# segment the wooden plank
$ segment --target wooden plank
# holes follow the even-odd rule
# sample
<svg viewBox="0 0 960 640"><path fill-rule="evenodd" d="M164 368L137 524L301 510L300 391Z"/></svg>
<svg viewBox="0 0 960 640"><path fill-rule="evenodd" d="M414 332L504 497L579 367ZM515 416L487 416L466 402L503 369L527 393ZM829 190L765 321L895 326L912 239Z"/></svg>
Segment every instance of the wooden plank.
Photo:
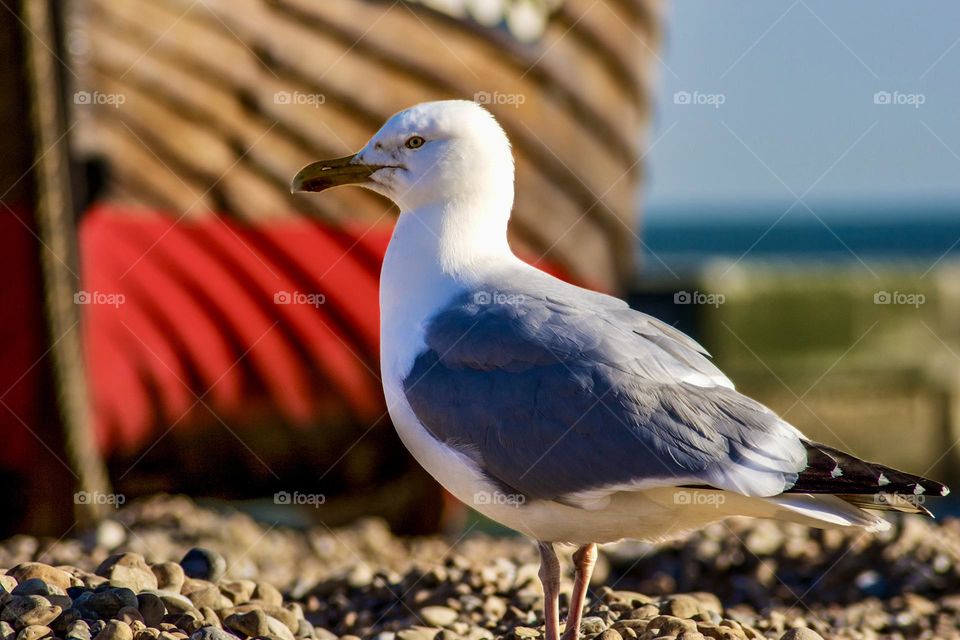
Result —
<svg viewBox="0 0 960 640"><path fill-rule="evenodd" d="M305 0L212 0L195 5L185 0L95 0L94 5L94 57L100 76L117 75L133 97L129 117L142 129L149 122L171 127L178 141L157 141L166 159L202 178L198 182L209 187L233 161L238 178L228 174L214 191L213 201L250 220L281 215L282 206L342 220L360 218L371 222L396 213L379 198L357 190L338 190L321 199L286 194L288 177L307 161L356 149L397 108L423 100L453 97L473 98L478 91L498 92L502 103L490 105L513 140L518 170L516 210L510 237L536 255L546 252L574 273L605 286L626 281L631 271L636 188L641 173L636 151L647 110L645 91L651 73L644 38L653 39L657 2L567 0L548 25L543 41L530 46L506 40L496 31L460 22L427 8L369 0L319 4ZM189 147L205 139L205 151L191 159ZM140 176L123 182L151 183Z"/></svg>

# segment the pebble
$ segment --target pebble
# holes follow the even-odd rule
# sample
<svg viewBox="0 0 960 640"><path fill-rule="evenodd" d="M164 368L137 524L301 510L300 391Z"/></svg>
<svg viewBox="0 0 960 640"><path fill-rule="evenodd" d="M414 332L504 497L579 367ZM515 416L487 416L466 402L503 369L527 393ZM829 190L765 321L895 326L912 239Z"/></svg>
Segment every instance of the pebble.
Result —
<svg viewBox="0 0 960 640"><path fill-rule="evenodd" d="M119 610L115 617L118 620L130 625L136 622L144 625L144 619L137 607L131 606L125 606Z"/></svg>
<svg viewBox="0 0 960 640"><path fill-rule="evenodd" d="M13 595L35 595L47 597L52 596L61 596L66 595L66 591L54 585L50 585L39 578L30 578L16 585L10 592Z"/></svg>
<svg viewBox="0 0 960 640"><path fill-rule="evenodd" d="M202 607L200 610L202 621L206 626L212 626L218 628L222 628L222 625L216 611L209 607Z"/></svg>
<svg viewBox="0 0 960 640"><path fill-rule="evenodd" d="M414 626L413 627L396 632L396 640L434 640L437 635L441 630L437 628Z"/></svg>
<svg viewBox="0 0 960 640"><path fill-rule="evenodd" d="M109 619L115 616L123 607L137 607L138 601L133 591L128 588L122 587L112 588L108 587L93 591L85 591L74 599L74 605L81 613L84 619Z"/></svg>
<svg viewBox="0 0 960 640"><path fill-rule="evenodd" d="M33 578L37 578L48 584L59 588L65 590L74 584L70 574L62 570L46 564L38 562L25 562L14 567L6 573L14 578L20 583Z"/></svg>
<svg viewBox="0 0 960 640"><path fill-rule="evenodd" d="M267 624L269 631L269 635L284 640L295 640L293 633L288 626L276 618L268 615L266 618Z"/></svg>
<svg viewBox="0 0 960 640"><path fill-rule="evenodd" d="M283 597L279 590L271 584L264 582L257 582L252 595L252 599L260 601L268 605L279 607L283 605Z"/></svg>
<svg viewBox="0 0 960 640"><path fill-rule="evenodd" d="M124 622L117 620L110 620L97 635L95 640L133 640L133 633L131 627Z"/></svg>
<svg viewBox="0 0 960 640"><path fill-rule="evenodd" d="M162 562L151 566L151 570L157 581L156 589L161 590L179 593L184 583L186 577L183 568L178 564L174 562Z"/></svg>
<svg viewBox="0 0 960 640"><path fill-rule="evenodd" d="M194 610L193 603L186 597L178 593L174 593L170 591L160 590L148 590L138 595L148 594L156 596L160 598L169 613L179 613Z"/></svg>
<svg viewBox="0 0 960 640"><path fill-rule="evenodd" d="M696 614L708 612L704 607L703 603L694 596L686 594L678 594L666 598L660 607L660 613L678 618L693 618Z"/></svg>
<svg viewBox="0 0 960 640"><path fill-rule="evenodd" d="M9 623L18 630L28 626L43 626L50 623L59 616L62 610L59 606L53 605L43 596L30 595L26 596L12 596L0 615L0 619Z"/></svg>
<svg viewBox="0 0 960 640"><path fill-rule="evenodd" d="M311 623L305 619L301 619L298 623L297 629L295 633L295 637L300 640L312 640L318 637L315 629Z"/></svg>
<svg viewBox="0 0 960 640"><path fill-rule="evenodd" d="M450 625L458 619L459 615L456 611L448 607L442 606L428 606L420 609L420 617L427 625L437 627L442 627Z"/></svg>
<svg viewBox="0 0 960 640"><path fill-rule="evenodd" d="M822 636L816 632L808 628L795 628L787 631L780 637L780 640L824 640Z"/></svg>
<svg viewBox="0 0 960 640"><path fill-rule="evenodd" d="M218 587L212 583L202 579L187 578L181 590L181 594L187 597L196 609L203 607L209 607L215 609L224 609L229 607L233 604L227 597L223 595Z"/></svg>
<svg viewBox="0 0 960 640"><path fill-rule="evenodd" d="M583 634L592 635L599 633L608 626L602 618L595 616L587 616L581 619L581 625L580 629Z"/></svg>
<svg viewBox="0 0 960 640"><path fill-rule="evenodd" d="M470 536L449 550L440 538L395 539L381 524L368 521L344 529L270 530L244 515L202 510L183 498L154 498L126 507L115 516L137 533L116 544L69 536L54 546L23 535L0 543L0 608L0 640L32 635L69 640L98 640L119 632L127 640L335 640L346 637L386 640L532 640L542 638L542 602L535 548L523 539ZM639 554L600 552L610 571L606 580L625 588L591 587L581 640L755 640L836 638L846 640L894 637L928 640L960 636L960 521L925 522L915 518L894 518L892 531L872 537L734 520L695 533L685 540L653 547L636 545ZM145 563L143 558L187 561L191 547L238 559L217 581L187 575L178 562ZM41 617L18 624L11 616L25 597L62 609L53 621ZM813 615L794 607L787 587L804 595ZM205 571L219 563L203 553ZM869 584L857 578L871 571ZM841 554L844 561L827 571ZM724 609L720 601L738 604Z"/></svg>
<svg viewBox="0 0 960 640"><path fill-rule="evenodd" d="M204 626L196 631L190 636L190 640L236 640L235 637L219 628L214 626Z"/></svg>
<svg viewBox="0 0 960 640"><path fill-rule="evenodd" d="M234 605L247 603L252 597L257 584L250 580L232 580L230 581L221 581L219 585L220 590L225 596L229 598Z"/></svg>
<svg viewBox="0 0 960 640"><path fill-rule="evenodd" d="M223 576L226 570L226 561L220 554L210 549L199 547L194 547L189 550L180 561L180 565L187 577L205 580L212 582L218 582Z"/></svg>
<svg viewBox="0 0 960 640"><path fill-rule="evenodd" d="M685 619L667 615L661 615L649 620L647 628L652 629L657 629L661 635L677 635L684 631L697 631L697 623L690 619Z"/></svg>
<svg viewBox="0 0 960 640"><path fill-rule="evenodd" d="M39 640L42 638L48 638L54 636L52 629L43 625L30 625L21 629L17 635L15 640Z"/></svg>
<svg viewBox="0 0 960 640"><path fill-rule="evenodd" d="M262 636L267 635L270 631L266 614L261 610L258 609L243 613L235 613L228 616L224 619L225 626L232 630L247 636Z"/></svg>
<svg viewBox="0 0 960 640"><path fill-rule="evenodd" d="M631 611L623 617L628 619L647 620L655 617L660 614L660 609L656 606L651 604L647 604Z"/></svg>
<svg viewBox="0 0 960 640"><path fill-rule="evenodd" d="M145 624L149 627L154 627L158 625L163 617L166 613L166 608L162 599L157 595L150 593L141 593L137 595L138 609Z"/></svg>
<svg viewBox="0 0 960 640"><path fill-rule="evenodd" d="M91 634L89 626L87 622L83 620L76 620L67 627L65 637L66 640L91 640Z"/></svg>
<svg viewBox="0 0 960 640"><path fill-rule="evenodd" d="M141 555L136 553L121 553L112 555L105 559L95 571L96 575L107 578L111 586L118 587L125 587L136 593L148 589L158 589L158 581L152 570Z"/></svg>

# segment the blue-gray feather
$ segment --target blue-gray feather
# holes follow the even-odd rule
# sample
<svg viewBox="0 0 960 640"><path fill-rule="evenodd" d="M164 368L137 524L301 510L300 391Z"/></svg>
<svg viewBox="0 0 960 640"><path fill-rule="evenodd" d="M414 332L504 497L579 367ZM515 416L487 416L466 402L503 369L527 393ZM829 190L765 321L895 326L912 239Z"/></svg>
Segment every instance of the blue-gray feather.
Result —
<svg viewBox="0 0 960 640"><path fill-rule="evenodd" d="M763 406L733 390L729 380L704 357L702 347L681 333L611 297L571 288L551 279L539 282L538 289L465 293L432 317L425 331L426 348L416 359L404 382L405 394L415 414L433 436L471 456L492 481L532 498L562 500L583 492L618 485L680 484L697 481L750 495L771 495L791 485L806 458L797 433ZM751 481L769 476L774 481L751 487Z"/></svg>

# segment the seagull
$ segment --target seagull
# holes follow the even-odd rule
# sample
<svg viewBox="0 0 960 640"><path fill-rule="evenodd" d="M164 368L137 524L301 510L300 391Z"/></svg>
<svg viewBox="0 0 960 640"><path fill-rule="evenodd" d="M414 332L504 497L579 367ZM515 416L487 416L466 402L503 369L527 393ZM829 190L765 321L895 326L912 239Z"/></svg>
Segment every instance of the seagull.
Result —
<svg viewBox="0 0 960 640"><path fill-rule="evenodd" d="M632 309L620 299L569 284L518 259L508 245L507 230L514 197L514 163L508 138L491 113L472 101L454 100L422 103L393 115L357 154L306 165L292 180L291 191L317 192L343 185L361 185L394 201L401 211L383 262L380 287L382 383L389 413L402 441L419 463L455 497L488 517L538 541L546 640L560 638L560 567L554 545L574 545L575 578L563 639L576 640L598 545L629 538L653 542L674 538L730 516L766 518L825 528L854 527L876 532L891 526L875 511L927 512L924 498L948 494L945 485L855 457L811 440L764 405L740 393L696 341L662 321Z"/></svg>

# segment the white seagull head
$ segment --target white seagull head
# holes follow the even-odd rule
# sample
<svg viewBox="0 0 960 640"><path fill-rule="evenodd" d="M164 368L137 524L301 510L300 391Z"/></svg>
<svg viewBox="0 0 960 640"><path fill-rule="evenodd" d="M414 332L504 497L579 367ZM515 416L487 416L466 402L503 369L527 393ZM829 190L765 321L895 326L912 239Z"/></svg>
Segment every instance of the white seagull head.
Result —
<svg viewBox="0 0 960 640"><path fill-rule="evenodd" d="M437 207L444 208L457 203L472 208L509 212L513 201L514 165L507 136L491 114L476 103L462 99L422 103L393 115L359 152L345 157L312 163L301 170L292 182L291 191L320 191L340 185L357 184L390 198L405 212Z"/></svg>

